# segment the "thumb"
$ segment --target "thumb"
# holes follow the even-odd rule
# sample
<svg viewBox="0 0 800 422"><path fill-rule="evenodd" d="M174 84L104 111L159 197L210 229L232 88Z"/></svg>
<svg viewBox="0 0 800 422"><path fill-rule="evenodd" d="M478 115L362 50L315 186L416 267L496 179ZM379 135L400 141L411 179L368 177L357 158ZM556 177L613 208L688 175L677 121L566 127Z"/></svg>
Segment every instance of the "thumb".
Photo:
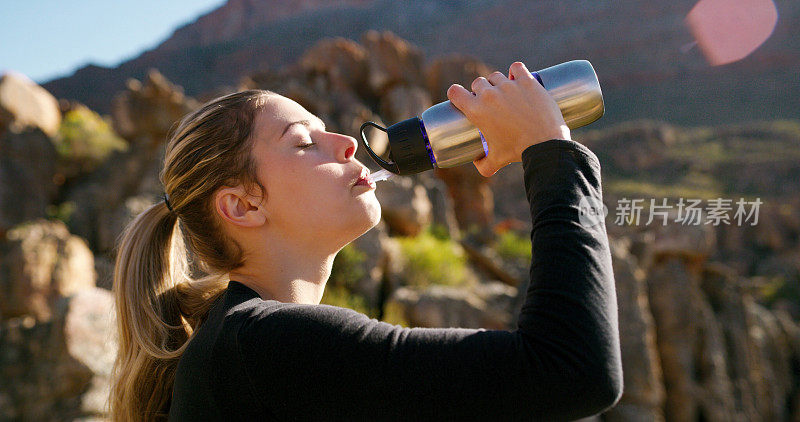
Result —
<svg viewBox="0 0 800 422"><path fill-rule="evenodd" d="M494 166L492 164L488 159L488 157L484 157L473 161L476 168L481 175L485 177L490 177L496 173L498 169Z"/></svg>
<svg viewBox="0 0 800 422"><path fill-rule="evenodd" d="M466 114L467 111L470 107L475 98L474 94L467 90L462 86L458 84L452 84L447 91L447 95L452 104L461 111Z"/></svg>

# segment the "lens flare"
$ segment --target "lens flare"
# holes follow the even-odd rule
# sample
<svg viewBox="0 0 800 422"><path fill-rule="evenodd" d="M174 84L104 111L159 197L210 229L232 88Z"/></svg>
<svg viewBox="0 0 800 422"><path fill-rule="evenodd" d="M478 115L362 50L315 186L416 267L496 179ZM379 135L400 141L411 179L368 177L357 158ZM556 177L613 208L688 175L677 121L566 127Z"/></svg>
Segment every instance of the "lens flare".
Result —
<svg viewBox="0 0 800 422"><path fill-rule="evenodd" d="M686 23L707 61L714 66L730 63L744 58L748 56L767 40L774 30L778 17L777 8L772 0L701 0L693 8L686 17Z"/></svg>

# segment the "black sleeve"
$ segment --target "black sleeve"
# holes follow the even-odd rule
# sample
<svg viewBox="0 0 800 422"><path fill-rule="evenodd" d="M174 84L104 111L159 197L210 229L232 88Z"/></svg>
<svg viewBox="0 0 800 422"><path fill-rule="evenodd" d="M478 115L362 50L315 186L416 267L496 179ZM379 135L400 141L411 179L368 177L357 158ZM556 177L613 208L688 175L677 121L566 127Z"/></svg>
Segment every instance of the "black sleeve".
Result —
<svg viewBox="0 0 800 422"><path fill-rule="evenodd" d="M348 309L324 305L291 304L274 302L248 315L238 334L238 347L257 402L253 404L282 419L337 420L570 420L598 413L614 405L623 391L615 289L609 247L604 222L588 227L579 222L578 203L584 195L601 201L600 167L596 156L584 146L572 141L552 140L528 147L522 155L526 190L531 209L533 254L530 283L516 331L452 328L407 328L382 322Z"/></svg>

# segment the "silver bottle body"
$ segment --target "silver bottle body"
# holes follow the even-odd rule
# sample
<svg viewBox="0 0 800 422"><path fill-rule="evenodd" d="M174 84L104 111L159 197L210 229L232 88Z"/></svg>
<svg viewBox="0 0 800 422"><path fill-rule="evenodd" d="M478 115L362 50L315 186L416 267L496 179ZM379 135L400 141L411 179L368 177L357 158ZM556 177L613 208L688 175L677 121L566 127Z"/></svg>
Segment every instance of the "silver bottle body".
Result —
<svg viewBox="0 0 800 422"><path fill-rule="evenodd" d="M604 107L602 94L596 74L590 63L585 60L575 60L550 67L537 72L544 87L557 103L569 128L573 129L584 126L597 120L604 114ZM484 147L479 130L448 100L435 105L424 111L420 117L423 123L430 147L436 161L435 165L441 168L452 167L470 162L485 155Z"/></svg>

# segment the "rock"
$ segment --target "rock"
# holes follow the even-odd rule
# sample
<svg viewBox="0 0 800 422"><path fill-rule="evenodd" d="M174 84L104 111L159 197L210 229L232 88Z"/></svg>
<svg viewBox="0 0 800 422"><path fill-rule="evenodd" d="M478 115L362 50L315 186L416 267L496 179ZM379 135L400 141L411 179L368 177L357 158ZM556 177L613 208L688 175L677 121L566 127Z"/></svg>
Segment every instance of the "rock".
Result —
<svg viewBox="0 0 800 422"><path fill-rule="evenodd" d="M59 129L61 118L58 101L46 90L22 74L9 72L0 77L0 136L9 128L12 132L21 132L28 128L37 128L50 137L55 136Z"/></svg>
<svg viewBox="0 0 800 422"><path fill-rule="evenodd" d="M381 291L385 268L384 262L387 258L382 246L387 236L385 224L381 222L375 227L352 242L352 246L363 254L364 260L359 264L363 277L357 280L350 280L353 286L353 292L358 294L365 298L368 307L372 309L380 309L382 305Z"/></svg>
<svg viewBox="0 0 800 422"><path fill-rule="evenodd" d="M361 42L367 52L367 65L368 69L367 82L371 90L379 97L383 96L393 87L400 84L417 85L423 85L422 67L423 61L423 54L419 48L390 32L379 32L371 30L363 34Z"/></svg>
<svg viewBox="0 0 800 422"><path fill-rule="evenodd" d="M646 229L632 235L636 240L640 262L643 267L648 267L651 260L657 260L662 256L672 256L678 254L698 262L704 262L716 252L716 231L713 226L704 224L682 224L674 222L677 217L677 211L669 211L667 219L667 225L662 224L663 217L655 215L652 222L646 225ZM642 224L646 223L650 216L643 212L642 216L643 220ZM704 212L702 218L706 218Z"/></svg>
<svg viewBox="0 0 800 422"><path fill-rule="evenodd" d="M59 299L53 319L49 321L36 323L32 317L15 318L0 323L0 391L0 420L72 420L76 418L102 417L107 415L106 403L110 389L110 376L117 349L113 298L110 292L97 288L86 288L70 296Z"/></svg>
<svg viewBox="0 0 800 422"><path fill-rule="evenodd" d="M789 398L793 382L790 346L782 334L776 317L755 302L752 296L748 294L738 276L732 269L719 264L706 266L703 273L702 288L722 327L726 342L728 375L734 387L734 397L739 411L749 420L787 420L788 416L785 404Z"/></svg>
<svg viewBox="0 0 800 422"><path fill-rule="evenodd" d="M643 270L637 265L634 257L628 253L626 242L610 240L617 296L624 382L623 396L615 407L603 414L604 420L615 421L664 421L663 408L665 396L660 363L656 345L656 335L655 326L648 302Z"/></svg>
<svg viewBox="0 0 800 422"><path fill-rule="evenodd" d="M128 80L126 90L116 95L112 102L112 110L111 114L115 132L132 143L146 143L156 146L166 142L167 135L174 123L191 111L197 108L198 104L192 99L185 97L181 88L171 83L155 69L151 69L143 83L133 79Z"/></svg>
<svg viewBox="0 0 800 422"><path fill-rule="evenodd" d="M305 73L313 75L322 75L327 79L330 91L350 91L362 89L366 86L367 64L367 51L360 45L354 41L339 37L320 40L305 52L298 62L300 66Z"/></svg>
<svg viewBox="0 0 800 422"><path fill-rule="evenodd" d="M167 135L170 129L183 115L198 106L193 99L184 97L179 87L174 86L156 71L151 71L144 85L134 80L129 81L128 90L115 97L113 116L118 133L130 141L128 150L114 153L93 173L65 192L64 197L77 206L69 222L70 230L86 239L96 253L105 253L114 248L117 235L121 232L130 217L125 201L132 197L148 197L152 201L160 195L163 189L158 177L162 167Z"/></svg>
<svg viewBox="0 0 800 422"><path fill-rule="evenodd" d="M581 142L594 152L598 157L603 166L623 174L635 176L642 172L659 171L665 176L673 175L675 170L679 165L672 163L667 153L670 149L675 147L681 140L675 127L662 122L646 120L618 124L612 130L588 132L581 137Z"/></svg>
<svg viewBox="0 0 800 422"><path fill-rule="evenodd" d="M12 227L30 219L42 218L47 215L47 208L56 195L56 185L54 181L57 154L53 144L46 134L37 128L33 128L20 132L8 131L0 135L0 236Z"/></svg>
<svg viewBox="0 0 800 422"><path fill-rule="evenodd" d="M68 296L86 288L95 287L95 277L93 256L83 239L70 234L63 222L57 221L36 220L16 227L9 231L0 245L0 284L2 291L0 298L0 316L4 319L29 315L40 321L49 320L54 313L53 307L60 298Z"/></svg>
<svg viewBox="0 0 800 422"><path fill-rule="evenodd" d="M425 189L422 185L414 184L411 178L401 177L395 177L385 181L381 182L376 191L376 195L381 204L383 221L387 224L391 235L416 236L431 223L432 206Z"/></svg>
<svg viewBox="0 0 800 422"><path fill-rule="evenodd" d="M647 272L648 295L656 327L658 352L660 357L666 394L664 409L666 420L712 420L717 421L748 420L736 407L733 385L726 371L727 356L725 340L722 327L700 289L700 273L691 270L679 256L664 257Z"/></svg>
<svg viewBox="0 0 800 422"><path fill-rule="evenodd" d="M401 310L402 315L411 327L453 327L499 329L509 329L511 324L511 311L516 293L516 289L498 282L488 283L478 283L468 288L433 285L421 290L405 287L398 288L390 298L390 303Z"/></svg>
<svg viewBox="0 0 800 422"><path fill-rule="evenodd" d="M476 58L460 54L450 54L433 59L426 67L424 71L425 76L426 86L431 96L433 102L437 103L448 100L446 93L448 88L453 84L459 84L470 90L472 82L479 76L486 76L492 72L488 66Z"/></svg>
<svg viewBox="0 0 800 422"><path fill-rule="evenodd" d="M489 185L489 178L482 177L473 164L469 164L455 167L435 169L435 175L447 185L449 195L452 200L456 218L460 228L469 233L479 233L478 237L487 241L492 238L491 227L494 222L494 211L493 193Z"/></svg>
<svg viewBox="0 0 800 422"><path fill-rule="evenodd" d="M388 119L393 124L406 119L418 116L424 111L432 105L430 96L426 90L418 86L399 85L392 88L380 99L380 105L381 115Z"/></svg>
<svg viewBox="0 0 800 422"><path fill-rule="evenodd" d="M149 144L133 143L127 151L113 154L94 172L84 179L82 183L68 189L65 194L66 200L75 204L75 210L68 222L70 231L84 238L96 253L106 253L114 248L116 237L124 227L132 212L125 203L129 198L138 197L147 198L152 204L163 190L158 181L158 173L163 165L164 143L157 149L153 149ZM143 209L139 206L134 209Z"/></svg>

